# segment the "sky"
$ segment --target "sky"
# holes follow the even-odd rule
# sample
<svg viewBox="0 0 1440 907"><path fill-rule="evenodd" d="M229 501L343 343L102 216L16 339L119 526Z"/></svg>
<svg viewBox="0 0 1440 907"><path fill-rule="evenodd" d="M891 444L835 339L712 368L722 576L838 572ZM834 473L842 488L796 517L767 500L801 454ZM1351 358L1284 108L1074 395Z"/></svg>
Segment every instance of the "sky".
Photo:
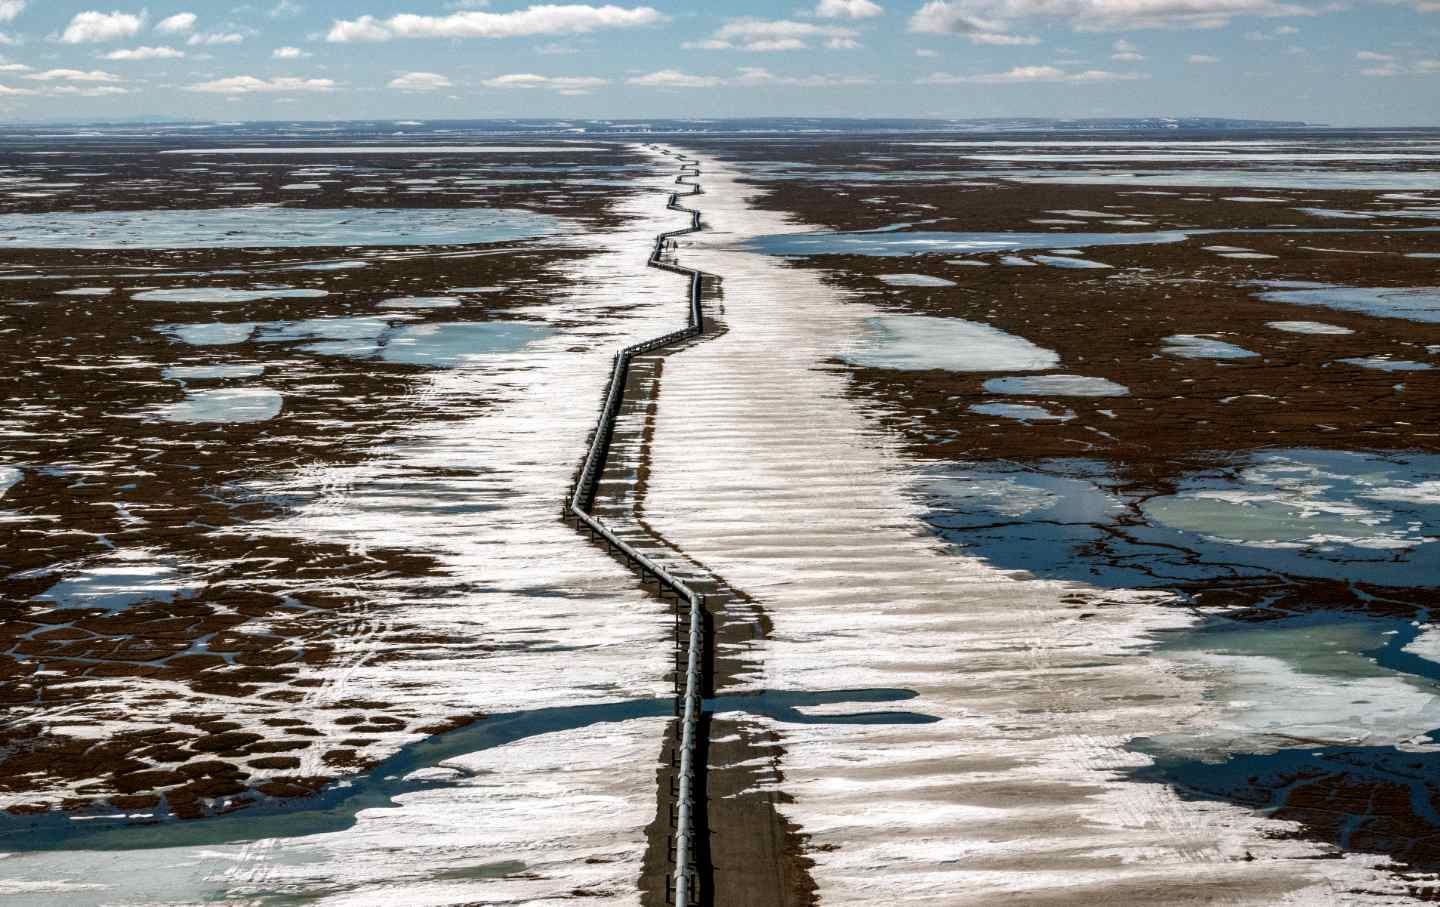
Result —
<svg viewBox="0 0 1440 907"><path fill-rule="evenodd" d="M1350 126L1440 126L1440 0L856 0L554 3L466 0L152 0L145 4L0 0L0 118L11 120L117 118L148 115L213 120L724 117L728 116L999 117L1211 116L1294 120Z"/></svg>

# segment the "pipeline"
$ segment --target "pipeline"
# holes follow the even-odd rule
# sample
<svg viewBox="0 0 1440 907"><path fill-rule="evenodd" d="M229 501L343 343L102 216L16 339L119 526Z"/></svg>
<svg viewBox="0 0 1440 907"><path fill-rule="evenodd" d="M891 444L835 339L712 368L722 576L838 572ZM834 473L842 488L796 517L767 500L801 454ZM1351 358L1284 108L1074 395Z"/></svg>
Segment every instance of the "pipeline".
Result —
<svg viewBox="0 0 1440 907"><path fill-rule="evenodd" d="M665 250L674 238L701 230L701 212L681 206L679 198L701 194L699 183L686 180L700 175L700 167L681 154L674 155L681 163L681 171L674 182L691 187L688 193L673 192L666 208L691 215L691 226L658 234L646 265L689 278L689 312L686 327L621 349L614 358L599 421L565 511L577 521L576 526L603 540L613 550L618 551L643 579L649 576L688 605L688 629L684 685L677 704L680 717L680 733L677 805L673 850L673 903L678 907L688 907L698 899L698 884L694 840L699 795L696 789L701 768L696 765L701 733L704 596L647 555L623 540L591 511L623 401L630 365L634 358L699 336L704 332L704 316L701 303L703 272L664 261Z"/></svg>

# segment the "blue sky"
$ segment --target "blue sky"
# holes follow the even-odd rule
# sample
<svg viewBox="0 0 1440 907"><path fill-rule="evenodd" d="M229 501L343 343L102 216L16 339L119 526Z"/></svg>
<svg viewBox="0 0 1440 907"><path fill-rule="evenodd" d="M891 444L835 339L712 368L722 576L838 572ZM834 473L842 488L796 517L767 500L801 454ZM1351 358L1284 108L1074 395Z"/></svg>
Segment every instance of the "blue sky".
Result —
<svg viewBox="0 0 1440 907"><path fill-rule="evenodd" d="M15 119L156 114L212 119L283 119L835 115L840 116L1225 116L1308 120L1342 125L1440 125L1440 0L814 0L798 4L763 2L526 3L503 0L292 0L77 3L67 0L0 0L0 116Z"/></svg>

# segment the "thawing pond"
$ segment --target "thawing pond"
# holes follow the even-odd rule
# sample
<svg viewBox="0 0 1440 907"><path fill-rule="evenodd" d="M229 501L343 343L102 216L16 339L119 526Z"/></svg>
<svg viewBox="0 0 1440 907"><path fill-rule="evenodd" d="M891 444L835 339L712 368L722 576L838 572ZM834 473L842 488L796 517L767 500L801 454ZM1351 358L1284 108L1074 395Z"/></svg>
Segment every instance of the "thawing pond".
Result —
<svg viewBox="0 0 1440 907"><path fill-rule="evenodd" d="M1172 335L1164 339L1165 345L1163 352L1183 358L1200 359L1239 359L1256 357L1256 353L1211 336L1201 335Z"/></svg>
<svg viewBox="0 0 1440 907"><path fill-rule="evenodd" d="M303 342L297 349L314 354L381 360L393 363L448 368L462 367L471 358L517 351L556 332L549 325L523 322L466 322L409 324L400 317L336 317L260 323L165 325L159 329L173 338L197 346L238 344L249 341L260 343Z"/></svg>
<svg viewBox="0 0 1440 907"><path fill-rule="evenodd" d="M1105 397L1125 396L1129 394L1129 389L1123 385L1101 378L1073 375L1047 375L1043 376L1024 376L989 379L983 385L985 392L1013 395L1040 396Z"/></svg>
<svg viewBox="0 0 1440 907"><path fill-rule="evenodd" d="M1236 465L1182 476L1172 491L1153 498L1131 489L1104 463L1079 459L1051 460L1026 469L1002 463L978 463L936 471L922 479L918 490L930 508L926 521L964 553L982 557L1000 567L1027 571L1042 577L1076 580L1107 588L1174 588L1248 576L1303 577L1414 588L1440 585L1440 454L1391 455L1313 450L1290 450L1252 454Z"/></svg>
<svg viewBox="0 0 1440 907"><path fill-rule="evenodd" d="M283 395L269 388L257 387L253 388L214 388L189 391L184 399L159 410L158 415L167 421L197 423L236 423L266 421L278 415L283 407Z"/></svg>
<svg viewBox="0 0 1440 907"><path fill-rule="evenodd" d="M198 287L192 288L157 289L135 293L132 298L137 301L183 303L240 303L281 299L306 299L323 298L329 296L329 291L318 289L276 288L247 290L216 287Z"/></svg>
<svg viewBox="0 0 1440 907"><path fill-rule="evenodd" d="M1267 326L1280 331L1290 333L1318 335L1352 335L1354 331L1345 327L1318 322L1306 321L1276 321L1267 322Z"/></svg>
<svg viewBox="0 0 1440 907"><path fill-rule="evenodd" d="M1266 189L1302 189L1347 190L1440 189L1440 173L1429 171L1410 172L1402 171L1305 170L1189 169L1164 171L1037 171L1020 174L1003 174L1003 179L1034 184L1116 185L1201 188L1210 187L1236 187Z"/></svg>
<svg viewBox="0 0 1440 907"><path fill-rule="evenodd" d="M1303 281L1257 281L1253 285L1268 288L1258 296L1265 301L1323 307L1379 317L1395 318L1427 323L1440 323L1440 288L1376 288L1350 287Z"/></svg>
<svg viewBox="0 0 1440 907"><path fill-rule="evenodd" d="M465 245L519 240L562 232L565 224L558 217L517 209L460 208L456 209L307 209L260 207L191 210L71 211L36 214L0 214L0 248L95 249L165 249L265 247Z"/></svg>
<svg viewBox="0 0 1440 907"><path fill-rule="evenodd" d="M746 244L748 248L774 255L854 254L876 256L897 256L927 253L980 253L1030 249L1179 243L1187 239L1188 234L1181 231L1110 233L947 232L941 231L893 232L858 231L848 232L781 234L758 237Z"/></svg>
<svg viewBox="0 0 1440 907"><path fill-rule="evenodd" d="M1059 363L1058 354L988 325L960 319L910 315L886 315L866 319L867 332L860 348L843 354L841 358L855 366L907 370L940 369L967 372L1005 371L1037 371L1055 368Z"/></svg>

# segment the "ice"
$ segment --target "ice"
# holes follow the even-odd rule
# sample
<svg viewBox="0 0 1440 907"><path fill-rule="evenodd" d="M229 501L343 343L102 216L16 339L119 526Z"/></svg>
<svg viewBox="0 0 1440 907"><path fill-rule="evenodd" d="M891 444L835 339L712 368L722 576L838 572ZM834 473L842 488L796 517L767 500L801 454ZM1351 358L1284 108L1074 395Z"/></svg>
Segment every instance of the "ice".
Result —
<svg viewBox="0 0 1440 907"><path fill-rule="evenodd" d="M877 275L879 280L890 286L915 287L945 287L956 286L955 282L947 279L928 275L908 274L887 274Z"/></svg>
<svg viewBox="0 0 1440 907"><path fill-rule="evenodd" d="M327 290L282 288L245 290L214 287L196 287L192 288L158 289L135 293L132 298L137 301L183 303L241 303L277 299L308 299L323 298L330 295Z"/></svg>
<svg viewBox="0 0 1440 907"><path fill-rule="evenodd" d="M1185 232L1039 233L1008 232L972 233L934 231L892 232L859 231L851 233L803 233L760 236L747 241L747 247L775 255L856 254L878 256L900 256L927 253L965 253L1017 251L1029 249L1051 249L1060 245L1079 247L1178 243L1188 238Z"/></svg>
<svg viewBox="0 0 1440 907"><path fill-rule="evenodd" d="M1057 255L1038 255L1032 255L1032 259L1036 262L1054 267L1074 269L1111 269L1114 266L1082 258L1069 257Z"/></svg>
<svg viewBox="0 0 1440 907"><path fill-rule="evenodd" d="M257 328L257 323L236 323L182 324L161 325L156 329L184 343L197 346L228 345L238 344L247 341Z"/></svg>
<svg viewBox="0 0 1440 907"><path fill-rule="evenodd" d="M1258 354L1221 340L1211 335L1188 335L1183 334L1166 337L1164 341L1167 344L1162 351L1169 354L1192 359L1235 359L1256 357Z"/></svg>
<svg viewBox="0 0 1440 907"><path fill-rule="evenodd" d="M391 335L381 350L381 358L389 362L447 368L460 367L491 354L515 352L554 333L549 326L512 322L477 323L419 324L405 327Z"/></svg>
<svg viewBox="0 0 1440 907"><path fill-rule="evenodd" d="M216 156L227 155L327 155L426 154L513 154L536 153L593 153L608 150L607 146L579 144L525 145L389 145L356 143L351 145L331 146L237 147L224 147L200 149L178 149L158 152L162 154Z"/></svg>
<svg viewBox="0 0 1440 907"><path fill-rule="evenodd" d="M1310 321L1275 321L1267 322L1267 326L1277 330L1292 333L1322 335L1350 335L1355 333L1353 330L1340 326Z"/></svg>
<svg viewBox="0 0 1440 907"><path fill-rule="evenodd" d="M969 411L981 415L998 416L1023 421L1068 421L1074 418L1074 412L1054 413L1042 407L1029 405L1002 403L974 404L968 407Z"/></svg>
<svg viewBox="0 0 1440 907"><path fill-rule="evenodd" d="M454 297L402 297L385 300L379 305L383 308L392 309L432 309L456 307L462 304L462 300Z"/></svg>
<svg viewBox="0 0 1440 907"><path fill-rule="evenodd" d="M36 601L48 603L57 608L97 608L115 612L145 601L167 602L192 595L203 585L201 581L184 577L176 561L160 552L147 549L121 549L94 561L83 568L66 572L63 578L43 593L35 596Z"/></svg>
<svg viewBox="0 0 1440 907"><path fill-rule="evenodd" d="M267 421L278 415L283 407L283 396L273 389L261 387L209 388L188 391L185 399L161 409L158 415L167 421L197 423L237 423Z"/></svg>
<svg viewBox="0 0 1440 907"><path fill-rule="evenodd" d="M1404 319L1424 323L1440 323L1440 288L1405 287L1377 288L1349 287L1308 282L1258 281L1251 285L1268 288L1258 296L1265 301L1325 307L1379 317Z"/></svg>
<svg viewBox="0 0 1440 907"><path fill-rule="evenodd" d="M20 481L24 476L22 471L14 467L8 466L0 466L0 498L3 498L8 490Z"/></svg>
<svg viewBox="0 0 1440 907"><path fill-rule="evenodd" d="M554 217L524 210L499 208L331 209L239 207L196 210L70 211L41 214L0 214L0 248L109 249L156 249L347 246L421 246L490 243L530 238L563 231L564 222Z"/></svg>
<svg viewBox="0 0 1440 907"><path fill-rule="evenodd" d="M164 378L183 381L188 380L223 379L257 377L263 374L265 367L261 365L235 364L218 364L199 366L177 366L166 368L162 374Z"/></svg>
<svg viewBox="0 0 1440 907"><path fill-rule="evenodd" d="M1031 396L1114 397L1129 395L1129 388L1106 379L1074 375L1045 375L997 378L987 380L983 386L985 391L991 393Z"/></svg>
<svg viewBox="0 0 1440 907"><path fill-rule="evenodd" d="M1058 354L985 324L959 319L912 315L878 315L867 320L867 334L860 348L842 354L844 360L858 366L907 370L941 369L965 372L1010 371L1039 371L1054 368L1059 364Z"/></svg>
<svg viewBox="0 0 1440 907"><path fill-rule="evenodd" d="M1423 371L1433 369L1433 364L1402 360L1397 360L1376 356L1378 357L1363 357L1343 358L1337 361L1363 368L1391 372L1414 371Z"/></svg>

